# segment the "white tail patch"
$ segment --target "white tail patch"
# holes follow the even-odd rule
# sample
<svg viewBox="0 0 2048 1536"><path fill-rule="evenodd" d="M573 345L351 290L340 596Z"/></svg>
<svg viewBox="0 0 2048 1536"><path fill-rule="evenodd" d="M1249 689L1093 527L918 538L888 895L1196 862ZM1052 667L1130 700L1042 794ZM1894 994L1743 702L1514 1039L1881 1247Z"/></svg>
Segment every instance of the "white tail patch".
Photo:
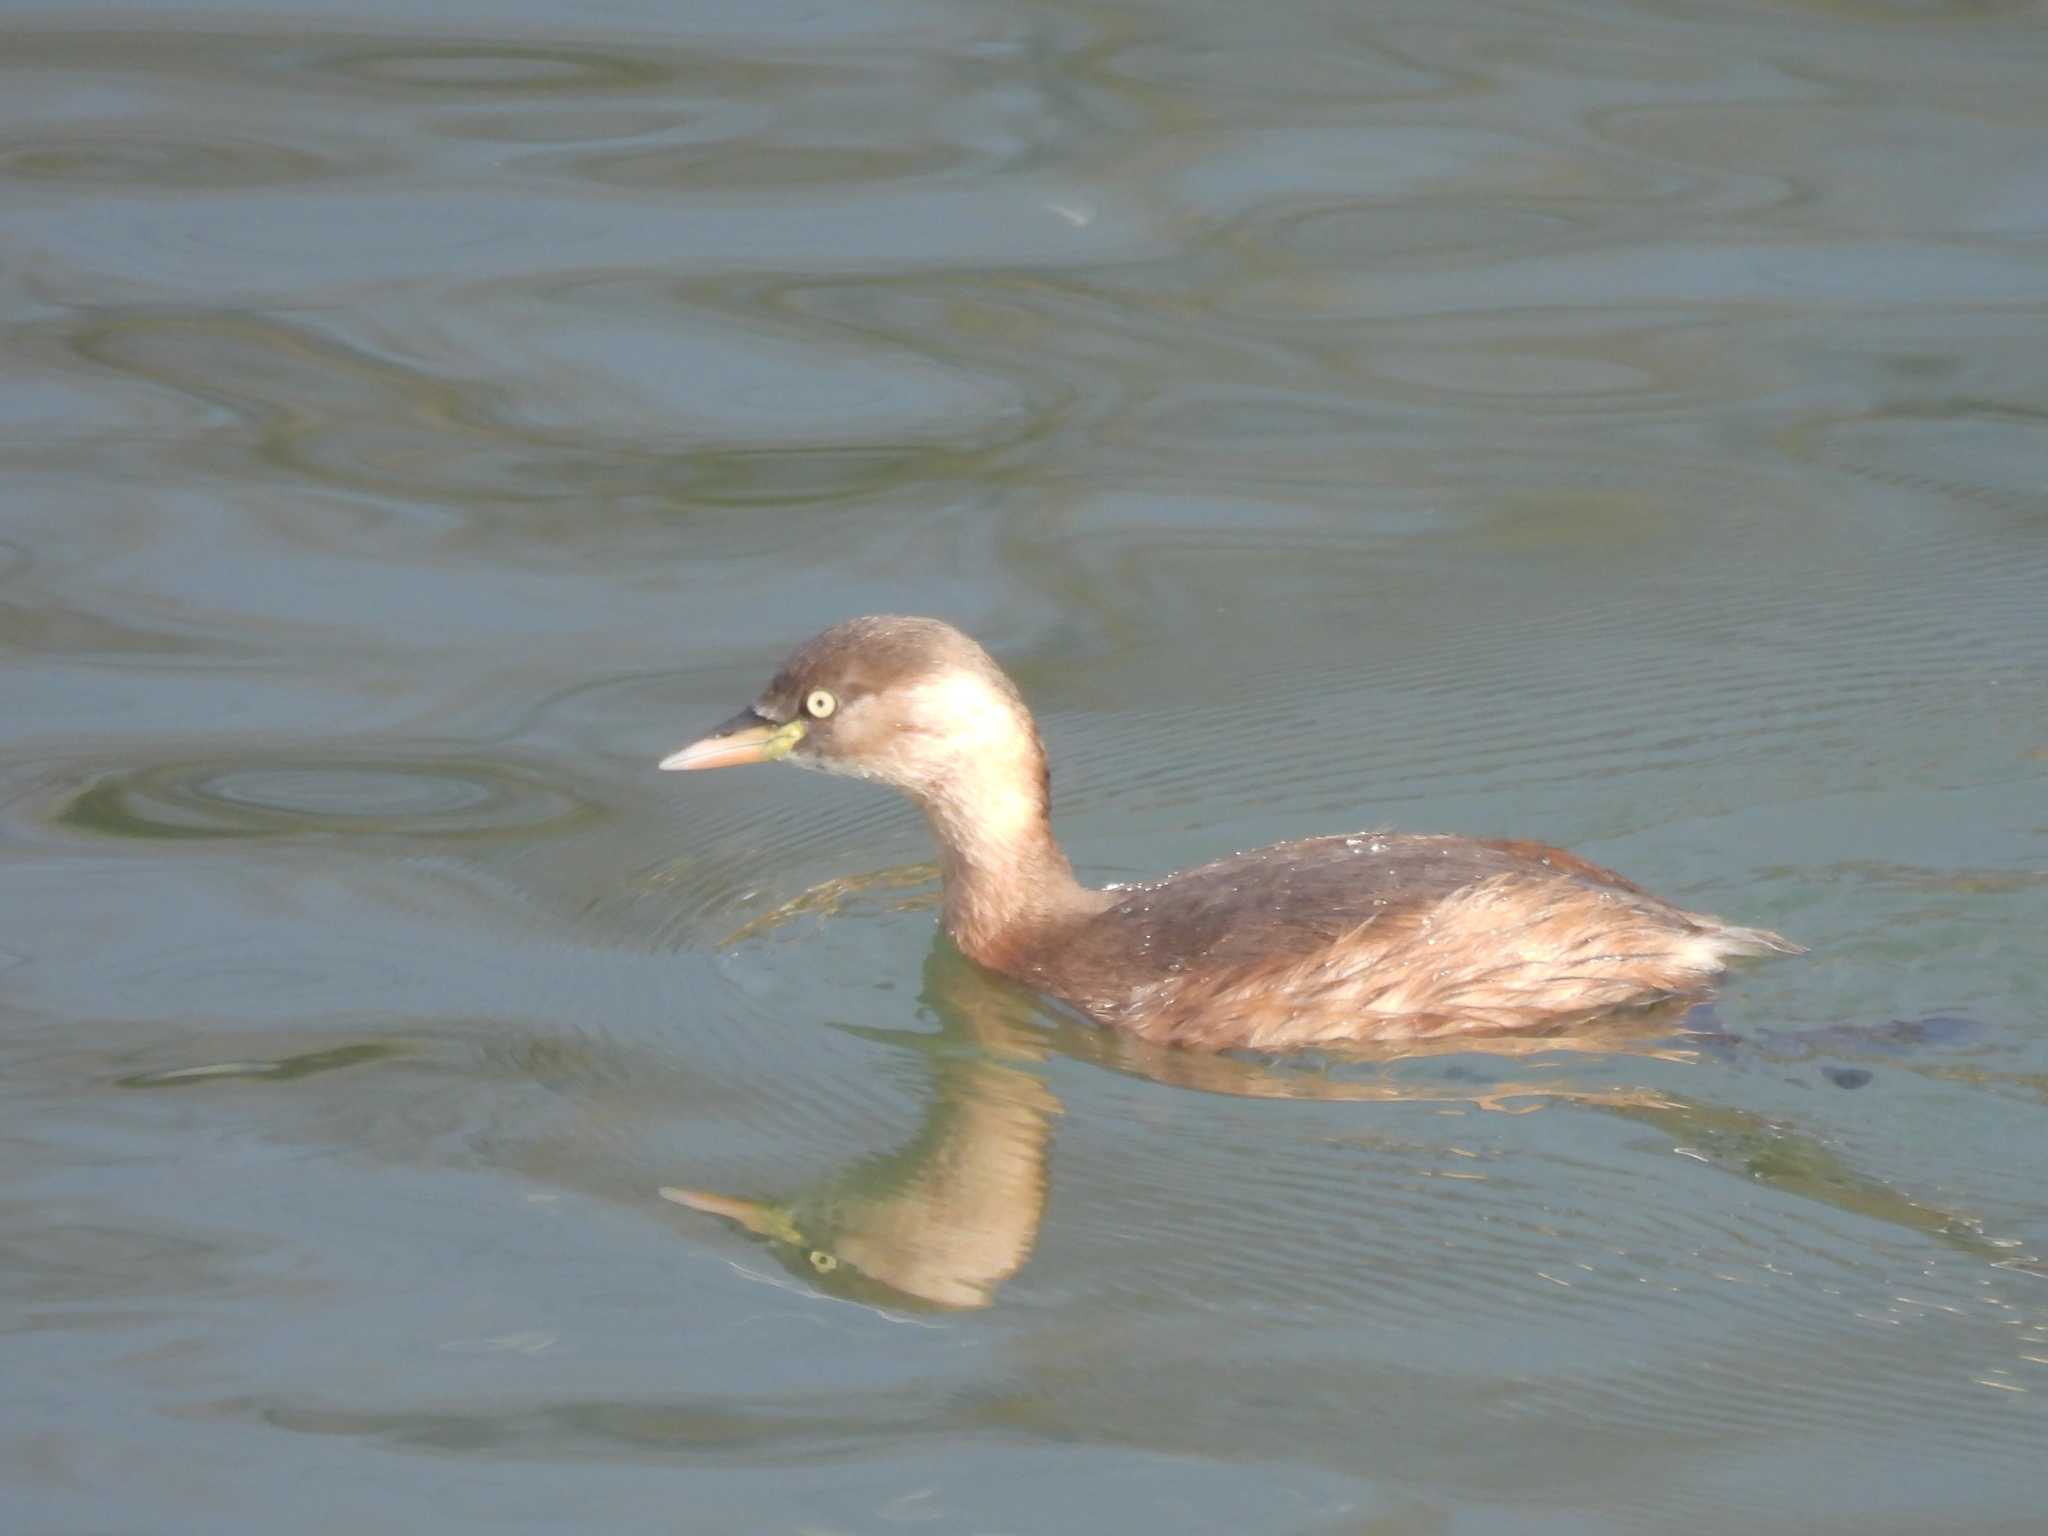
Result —
<svg viewBox="0 0 2048 1536"><path fill-rule="evenodd" d="M1795 943L1771 931L1758 928L1720 924L1718 919L1694 914L1693 920L1704 925L1714 925L1704 937L1712 943L1720 956L1754 956L1772 953L1794 955L1807 953L1806 947Z"/></svg>

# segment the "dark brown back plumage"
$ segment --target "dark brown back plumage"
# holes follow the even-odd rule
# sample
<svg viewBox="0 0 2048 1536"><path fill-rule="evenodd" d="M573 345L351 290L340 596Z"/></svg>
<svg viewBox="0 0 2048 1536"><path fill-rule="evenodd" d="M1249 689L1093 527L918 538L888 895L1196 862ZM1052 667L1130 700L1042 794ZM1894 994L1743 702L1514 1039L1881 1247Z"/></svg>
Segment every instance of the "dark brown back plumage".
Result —
<svg viewBox="0 0 2048 1536"><path fill-rule="evenodd" d="M1347 1040L1421 1038L1464 1030L1533 1029L1621 1006L1645 1005L1701 989L1730 954L1792 948L1774 936L1678 910L1617 875L1559 849L1521 841L1372 833L1275 845L1114 893L1115 905L1064 930L1032 960L1029 979L1100 1019L1151 1039L1185 1045L1285 1049Z"/></svg>

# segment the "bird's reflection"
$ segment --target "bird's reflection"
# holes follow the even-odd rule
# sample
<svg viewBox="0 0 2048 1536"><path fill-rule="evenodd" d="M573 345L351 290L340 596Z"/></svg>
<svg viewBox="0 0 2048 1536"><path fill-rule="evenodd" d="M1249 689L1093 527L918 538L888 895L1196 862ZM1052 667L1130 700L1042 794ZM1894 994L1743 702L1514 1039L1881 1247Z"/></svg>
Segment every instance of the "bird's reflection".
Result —
<svg viewBox="0 0 2048 1536"><path fill-rule="evenodd" d="M889 1035L919 1043L933 1063L933 1095L919 1134L895 1152L859 1161L814 1189L780 1201L746 1199L676 1186L660 1190L672 1202L729 1219L766 1241L791 1271L822 1291L884 1307L983 1308L1031 1256L1048 1197L1048 1153L1060 1105L1041 1075L1040 1062L1055 1052L1176 1087L1231 1096L1362 1102L1443 1102L1514 1114L1554 1104L1598 1110L1651 1126L1698 1160L1789 1193L1933 1237L2007 1267L2033 1268L2041 1261L1986 1239L1975 1224L1856 1172L1817 1140L1766 1116L1641 1088L1581 1086L1548 1074L1481 1082L1457 1079L1399 1080L1390 1072L1363 1078L1160 1046L1081 1024L1058 1025L1029 991L971 965L939 936L925 964L921 1002L942 1022L938 1035ZM1425 1055L1471 1054L1555 1061L1570 1052L1692 1063L1705 1043L1726 1047L1727 1036L1702 1035L1683 1006L1603 1019L1560 1033L1352 1048L1335 1061L1389 1068ZM745 936L799 913L830 913L851 893L836 881L826 901L806 896L748 926ZM902 869L873 876L879 890L911 884Z"/></svg>
<svg viewBox="0 0 2048 1536"><path fill-rule="evenodd" d="M815 1190L783 1202L752 1201L691 1189L663 1188L664 1198L734 1220L768 1242L790 1268L826 1290L884 1304L908 1300L945 1308L985 1307L999 1285L1024 1264L1037 1237L1047 1194L1046 1163L1058 1102L1032 1065L1048 1047L1030 996L980 973L941 942L926 963L923 1000L945 1022L939 1037L922 1037L935 1061L932 1103L917 1137L896 1151L859 1162Z"/></svg>

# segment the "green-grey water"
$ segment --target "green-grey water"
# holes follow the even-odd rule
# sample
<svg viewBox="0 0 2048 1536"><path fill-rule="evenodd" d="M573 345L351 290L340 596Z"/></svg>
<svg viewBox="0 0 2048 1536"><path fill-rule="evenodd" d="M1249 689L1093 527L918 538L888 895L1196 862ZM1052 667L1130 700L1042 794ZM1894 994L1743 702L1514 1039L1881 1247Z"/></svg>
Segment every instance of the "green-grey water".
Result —
<svg viewBox="0 0 2048 1536"><path fill-rule="evenodd" d="M2037 3L1159 0L619 0L596 5L242 2L0 8L0 1503L8 1532L482 1530L1447 1533L2031 1533L2048 1494L2048 127L2048 20ZM747 701L791 642L860 611L937 612L976 632L1019 677L1051 744L1058 830L1086 875L1123 880L1281 837L1388 825L1563 842L1685 904L1786 931L1811 953L1742 969L1708 1012L1519 1050L1269 1061L1133 1049L973 970L936 937L922 824L878 789L775 769L665 777L656 759Z"/></svg>

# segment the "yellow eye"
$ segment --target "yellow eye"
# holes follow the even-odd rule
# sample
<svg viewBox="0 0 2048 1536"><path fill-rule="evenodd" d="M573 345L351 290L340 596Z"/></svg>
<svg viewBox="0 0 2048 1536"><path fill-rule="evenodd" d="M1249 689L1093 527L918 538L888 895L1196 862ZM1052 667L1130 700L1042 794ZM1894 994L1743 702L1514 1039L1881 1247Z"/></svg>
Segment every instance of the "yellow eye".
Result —
<svg viewBox="0 0 2048 1536"><path fill-rule="evenodd" d="M823 719L828 717L836 710L836 699L832 693L824 689L814 689L807 696L804 703L805 712L815 719Z"/></svg>
<svg viewBox="0 0 2048 1536"><path fill-rule="evenodd" d="M814 1270L821 1274L830 1273L838 1267L838 1260L833 1254L820 1250L812 1250L808 1255L808 1259Z"/></svg>

